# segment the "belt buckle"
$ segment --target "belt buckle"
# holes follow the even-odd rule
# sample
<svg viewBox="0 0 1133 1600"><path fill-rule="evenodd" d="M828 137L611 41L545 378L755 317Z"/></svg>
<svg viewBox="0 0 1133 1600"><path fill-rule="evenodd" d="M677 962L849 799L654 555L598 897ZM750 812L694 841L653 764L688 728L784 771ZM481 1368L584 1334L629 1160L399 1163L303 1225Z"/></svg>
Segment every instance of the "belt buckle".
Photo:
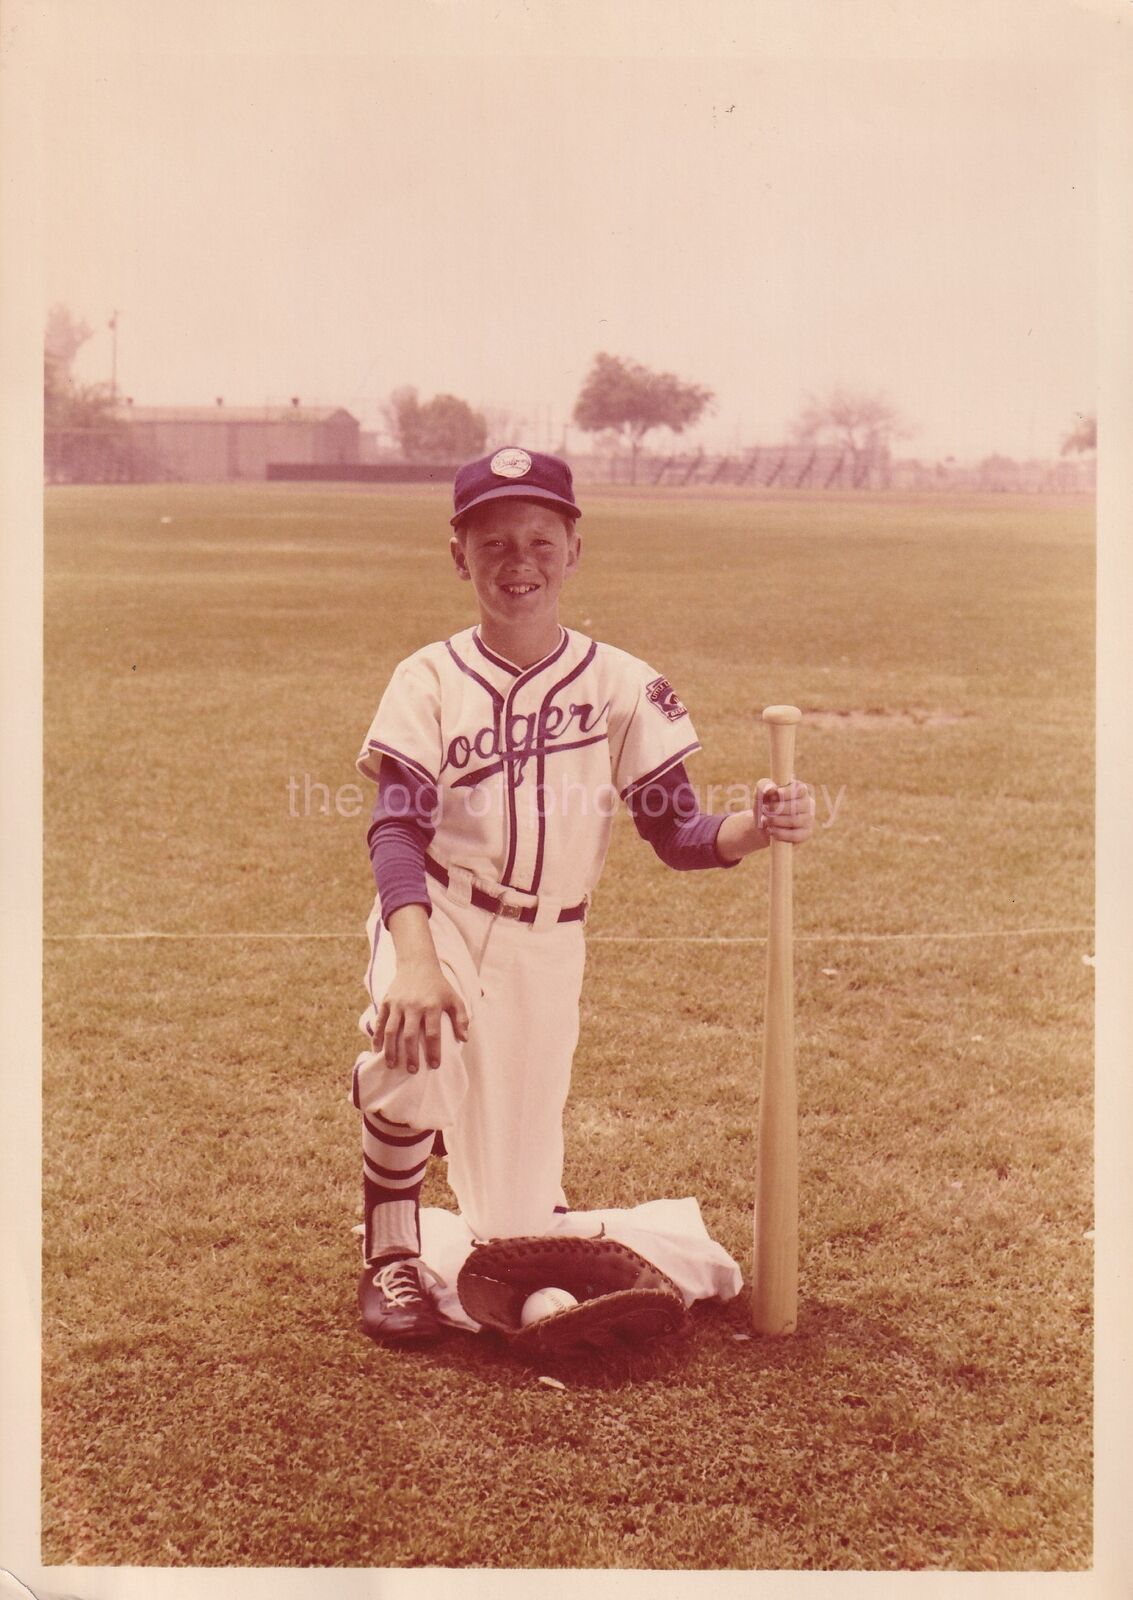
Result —
<svg viewBox="0 0 1133 1600"><path fill-rule="evenodd" d="M499 899L498 904L497 915L512 920L521 920L524 907Z"/></svg>

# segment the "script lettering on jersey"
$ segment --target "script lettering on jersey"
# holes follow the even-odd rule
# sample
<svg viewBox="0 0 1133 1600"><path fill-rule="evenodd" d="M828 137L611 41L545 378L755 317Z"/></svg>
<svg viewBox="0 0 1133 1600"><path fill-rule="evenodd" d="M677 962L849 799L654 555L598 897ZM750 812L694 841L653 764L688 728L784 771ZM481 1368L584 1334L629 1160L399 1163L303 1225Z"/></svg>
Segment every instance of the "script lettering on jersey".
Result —
<svg viewBox="0 0 1133 1600"><path fill-rule="evenodd" d="M598 709L591 703L546 704L538 714L512 712L504 719L498 712L492 723L485 725L471 735L458 735L449 742L441 768L441 774L451 767L463 775L455 781L456 786L471 786L507 768L514 786L522 784L528 763L533 759L552 755L605 737L610 705L608 701Z"/></svg>

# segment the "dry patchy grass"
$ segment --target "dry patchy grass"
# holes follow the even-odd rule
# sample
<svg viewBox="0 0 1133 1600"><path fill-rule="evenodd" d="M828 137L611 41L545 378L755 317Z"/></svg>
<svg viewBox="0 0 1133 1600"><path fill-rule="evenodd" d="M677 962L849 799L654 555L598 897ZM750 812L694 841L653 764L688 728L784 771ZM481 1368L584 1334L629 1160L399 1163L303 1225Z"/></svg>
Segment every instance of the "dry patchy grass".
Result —
<svg viewBox="0 0 1133 1600"><path fill-rule="evenodd" d="M399 1356L355 1332L357 1130L347 1099L368 892L360 816L290 815L288 778L349 785L354 751L392 664L416 644L466 623L466 592L444 578L444 512L438 497L173 488L53 493L49 498L46 921L51 935L144 929L215 935L287 930L343 936L293 942L52 940L46 956L43 1555L50 1564L1067 1570L1089 1564L1091 1447L1091 936L1001 931L1087 926L1092 918L1089 827L1067 803L1091 765L1092 549L1087 508L1054 502L612 497L587 509L587 547L566 620L651 658L691 705L706 748L693 773L701 786L749 781L765 766L757 708L782 699L828 715L803 728L799 768L839 804L797 865L802 1222L801 1326L791 1341L747 1339L747 1300L698 1308L690 1341L566 1374L567 1391L545 1389L486 1340L454 1334L433 1352ZM761 946L630 941L762 934L764 866L676 879L621 823L596 908L568 1133L568 1194L581 1207L696 1193L714 1236L749 1262ZM861 942L859 934L994 936ZM439 1165L426 1198L447 1202ZM897 712L865 723L830 712Z"/></svg>

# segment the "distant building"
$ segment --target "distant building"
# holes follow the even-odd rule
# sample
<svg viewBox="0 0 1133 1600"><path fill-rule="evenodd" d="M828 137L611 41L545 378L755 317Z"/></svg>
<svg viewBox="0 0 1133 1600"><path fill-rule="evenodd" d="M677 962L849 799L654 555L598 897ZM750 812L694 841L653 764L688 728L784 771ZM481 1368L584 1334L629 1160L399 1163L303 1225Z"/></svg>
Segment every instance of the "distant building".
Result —
<svg viewBox="0 0 1133 1600"><path fill-rule="evenodd" d="M227 406L219 402L213 406L123 406L117 416L128 425L134 456L148 464L147 475L185 482L264 481L270 464L291 463L323 466L358 462L360 421L343 408L290 406Z"/></svg>

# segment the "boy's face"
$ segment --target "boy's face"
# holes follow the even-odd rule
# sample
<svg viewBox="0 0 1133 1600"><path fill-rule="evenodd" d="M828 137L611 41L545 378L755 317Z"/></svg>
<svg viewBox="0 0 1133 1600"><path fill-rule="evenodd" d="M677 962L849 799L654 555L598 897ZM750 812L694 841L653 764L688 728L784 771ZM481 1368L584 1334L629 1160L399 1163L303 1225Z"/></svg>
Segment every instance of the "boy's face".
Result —
<svg viewBox="0 0 1133 1600"><path fill-rule="evenodd" d="M549 507L516 499L489 502L471 514L459 537L453 536L450 547L459 577L472 582L479 602L482 621L492 621L503 627L528 629L534 625L557 622L559 597L564 581L578 564L581 544L577 530Z"/></svg>

